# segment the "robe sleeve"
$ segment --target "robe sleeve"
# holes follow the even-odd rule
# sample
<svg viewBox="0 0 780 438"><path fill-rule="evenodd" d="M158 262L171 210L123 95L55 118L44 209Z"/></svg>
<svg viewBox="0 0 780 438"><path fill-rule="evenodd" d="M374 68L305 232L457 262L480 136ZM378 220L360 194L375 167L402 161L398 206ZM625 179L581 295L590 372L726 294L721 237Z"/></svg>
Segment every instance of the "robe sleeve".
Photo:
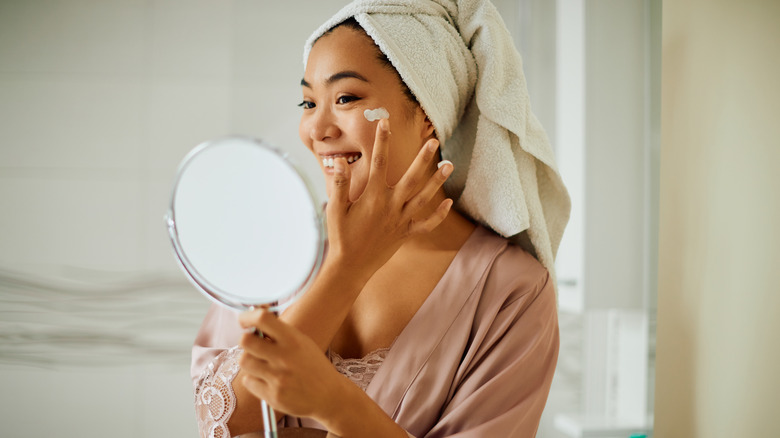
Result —
<svg viewBox="0 0 780 438"><path fill-rule="evenodd" d="M553 283L545 270L531 290L526 287L508 294L498 309L486 311L476 319L489 320L483 333L472 333L478 340L466 351L450 396L435 426L426 434L425 438L444 437L475 438L480 437L506 437L531 438L535 436L551 385L557 361L559 341L556 298Z"/></svg>
<svg viewBox="0 0 780 438"><path fill-rule="evenodd" d="M210 363L219 355L232 347L236 346L240 340L242 332L237 319L237 313L218 304L212 303L204 319L196 336L192 350L191 377L195 386L198 379Z"/></svg>

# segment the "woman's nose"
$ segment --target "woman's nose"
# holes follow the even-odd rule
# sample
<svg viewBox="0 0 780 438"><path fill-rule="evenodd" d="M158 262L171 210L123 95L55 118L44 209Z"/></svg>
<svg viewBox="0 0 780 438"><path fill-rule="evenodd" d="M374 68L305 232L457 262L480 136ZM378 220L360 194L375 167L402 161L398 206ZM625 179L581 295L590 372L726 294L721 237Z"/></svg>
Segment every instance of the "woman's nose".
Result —
<svg viewBox="0 0 780 438"><path fill-rule="evenodd" d="M323 140L338 138L340 135L340 130L334 116L334 114L326 109L321 109L314 114L310 120L310 137L315 141L325 141Z"/></svg>

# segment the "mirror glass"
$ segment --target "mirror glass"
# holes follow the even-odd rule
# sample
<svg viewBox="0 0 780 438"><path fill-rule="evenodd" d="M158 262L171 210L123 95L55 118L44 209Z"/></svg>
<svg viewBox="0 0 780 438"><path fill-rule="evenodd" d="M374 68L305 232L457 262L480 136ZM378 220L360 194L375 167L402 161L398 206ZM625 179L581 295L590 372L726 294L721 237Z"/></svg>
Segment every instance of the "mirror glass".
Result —
<svg viewBox="0 0 780 438"><path fill-rule="evenodd" d="M179 167L167 219L169 233L178 261L193 284L210 298L224 305L241 310L254 306L269 305L272 311L281 311L305 290L321 264L324 248L325 234L320 212L309 184L296 167L281 153L259 140L231 137L202 144L189 153Z"/></svg>

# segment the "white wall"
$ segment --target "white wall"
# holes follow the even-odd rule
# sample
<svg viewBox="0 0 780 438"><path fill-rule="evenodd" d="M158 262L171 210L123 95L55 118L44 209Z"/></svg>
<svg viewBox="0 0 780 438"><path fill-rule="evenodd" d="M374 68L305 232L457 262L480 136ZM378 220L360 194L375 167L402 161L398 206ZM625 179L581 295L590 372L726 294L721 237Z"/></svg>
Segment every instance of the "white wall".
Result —
<svg viewBox="0 0 780 438"><path fill-rule="evenodd" d="M650 43L648 12L644 1L604 0L585 3L585 122L584 269L584 304L586 309L617 308L644 309L647 295L645 258L648 250L645 237L646 223L651 216L645 206L648 201L647 185L651 184L648 148L649 79L650 73L648 54Z"/></svg>
<svg viewBox="0 0 780 438"><path fill-rule="evenodd" d="M777 170L780 159L780 50L780 2L773 0L750 0L735 2L692 1L663 3L662 127L657 370L655 425L658 438L774 437L780 427L777 404L780 382L777 366L780 361L780 319L776 318L780 303L780 232L780 174Z"/></svg>

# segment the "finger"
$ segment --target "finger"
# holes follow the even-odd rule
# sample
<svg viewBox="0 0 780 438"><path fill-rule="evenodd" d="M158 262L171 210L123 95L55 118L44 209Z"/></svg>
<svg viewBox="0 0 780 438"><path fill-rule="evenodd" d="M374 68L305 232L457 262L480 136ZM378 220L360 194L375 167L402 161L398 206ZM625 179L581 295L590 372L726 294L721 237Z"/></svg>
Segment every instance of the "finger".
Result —
<svg viewBox="0 0 780 438"><path fill-rule="evenodd" d="M378 122L372 153L372 158L368 183L366 188L383 189L387 187L387 181L386 177L387 173L389 142L390 132L388 119L382 119Z"/></svg>
<svg viewBox="0 0 780 438"><path fill-rule="evenodd" d="M274 341L268 338L258 336L256 333L246 332L242 337L238 345L244 350L245 356L250 355L256 358L264 360L269 360L276 354L277 346Z"/></svg>
<svg viewBox="0 0 780 438"><path fill-rule="evenodd" d="M250 354L245 350L238 361L239 365L244 372L248 373L257 378L264 378L267 376L271 376L271 364L266 360Z"/></svg>
<svg viewBox="0 0 780 438"><path fill-rule="evenodd" d="M438 140L430 138L420 150L417 156L410 167L405 173L395 187L397 193L404 201L408 200L411 196L418 192L419 187L426 177L431 161L432 161L439 146Z"/></svg>
<svg viewBox="0 0 780 438"><path fill-rule="evenodd" d="M440 204L432 215L421 221L411 221L409 228L409 235L421 234L430 232L443 222L451 209L453 203L452 199L446 199Z"/></svg>
<svg viewBox="0 0 780 438"><path fill-rule="evenodd" d="M243 329L248 329L255 328L260 314L260 309L251 308L250 310L240 313L238 317L238 321L240 325Z"/></svg>
<svg viewBox="0 0 780 438"><path fill-rule="evenodd" d="M240 326L244 329L255 329L256 321L259 317L261 313L261 310L269 308L269 305L264 305L256 306L252 305L254 306L250 306L248 310L243 312L238 315L238 321Z"/></svg>
<svg viewBox="0 0 780 438"><path fill-rule="evenodd" d="M409 200L404 207L404 218L412 218L416 213L425 208L447 179L451 174L454 169L453 165L448 161L442 161L440 165L439 169L433 174L425 184L422 189Z"/></svg>
<svg viewBox="0 0 780 438"><path fill-rule="evenodd" d="M337 211L341 211L345 209L349 201L349 197L351 178L351 172L345 157L339 157L334 160L334 175L332 179L331 186L330 200L329 205Z"/></svg>
<svg viewBox="0 0 780 438"><path fill-rule="evenodd" d="M266 309L262 308L245 312L239 315L239 321L243 328L249 328L254 327L264 335L270 338L277 344L284 343L290 338L290 328L280 321L276 315Z"/></svg>
<svg viewBox="0 0 780 438"><path fill-rule="evenodd" d="M245 388L256 397L262 400L268 400L268 395L270 394L269 385L266 381L263 380L250 375L243 375L242 382Z"/></svg>

